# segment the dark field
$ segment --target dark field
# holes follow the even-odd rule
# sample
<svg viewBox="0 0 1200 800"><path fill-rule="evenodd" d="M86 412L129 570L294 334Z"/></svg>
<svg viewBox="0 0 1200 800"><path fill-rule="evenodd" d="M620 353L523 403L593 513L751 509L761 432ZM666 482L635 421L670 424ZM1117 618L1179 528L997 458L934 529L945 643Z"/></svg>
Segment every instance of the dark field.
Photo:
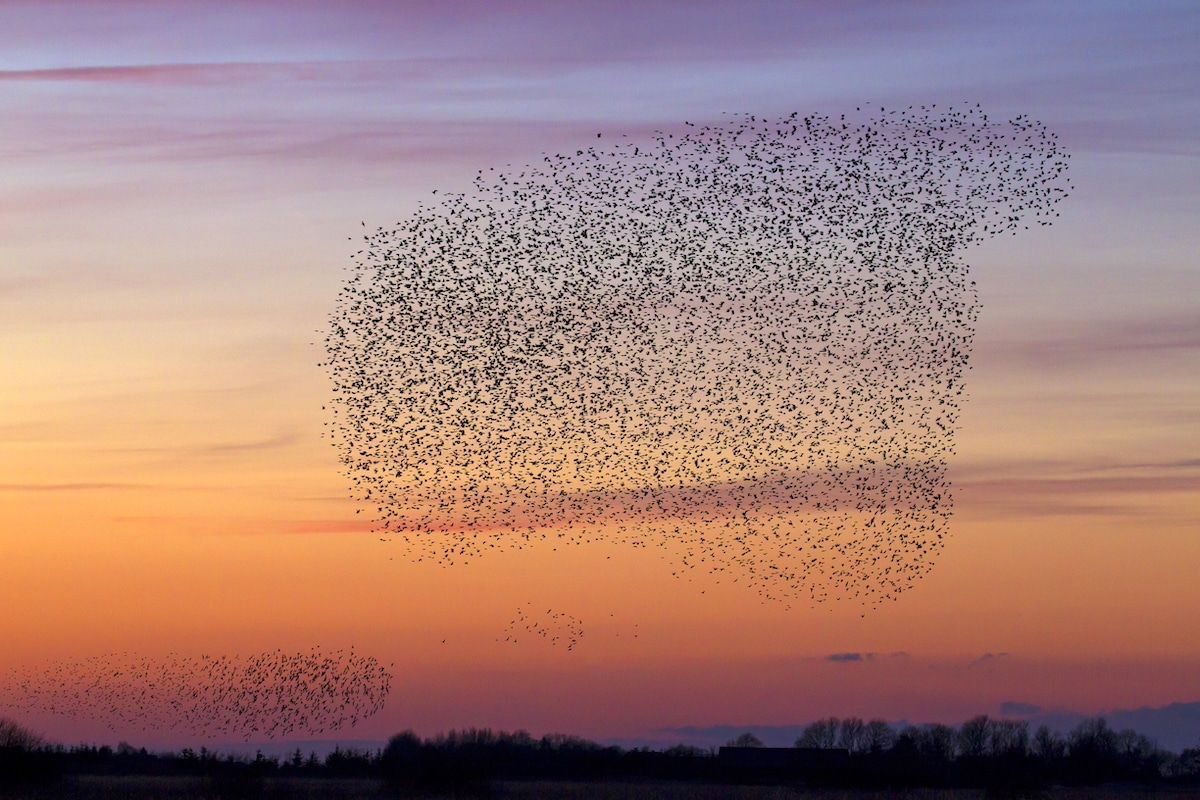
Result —
<svg viewBox="0 0 1200 800"><path fill-rule="evenodd" d="M773 786L737 786L675 782L601 782L499 781L480 791L466 794L398 795L387 791L379 781L360 779L271 778L250 784L221 785L203 777L75 776L51 786L0 792L5 800L288 800L383 800L400 797L441 798L478 798L482 800L892 800L991 800L995 798L1038 798L1046 800L1110 800L1142 798L1200 798L1200 789L1122 785L1094 787L1055 787L1023 793L1000 793L977 789L914 789L897 791L810 789Z"/></svg>

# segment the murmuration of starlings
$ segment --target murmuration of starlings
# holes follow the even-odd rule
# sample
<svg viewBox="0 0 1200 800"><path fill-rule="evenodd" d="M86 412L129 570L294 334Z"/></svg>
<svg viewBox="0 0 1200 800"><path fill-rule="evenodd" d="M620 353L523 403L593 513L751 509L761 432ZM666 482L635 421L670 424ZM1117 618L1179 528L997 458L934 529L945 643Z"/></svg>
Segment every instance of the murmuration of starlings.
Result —
<svg viewBox="0 0 1200 800"><path fill-rule="evenodd" d="M553 155L526 167L481 171L471 192L438 196L396 226L368 233L330 314L324 365L333 384L329 431L355 498L380 535L412 559L453 565L503 549L613 541L659 550L675 576L740 583L770 600L813 605L836 599L873 607L895 598L929 572L946 541L953 502L948 475L979 304L963 252L989 237L1051 222L1068 190L1067 157L1045 125L1025 117L995 122L977 106L917 107L822 116L728 116L715 125L685 124L673 132Z"/></svg>
<svg viewBox="0 0 1200 800"><path fill-rule="evenodd" d="M393 675L374 658L350 651L313 649L294 653L279 651L249 655L171 654L156 656L127 652L93 656L75 661L61 660L13 671L2 684L9 688L0 697L0 706L79 719L94 719L121 733L133 730L177 733L201 738L274 739L344 730L384 708Z"/></svg>

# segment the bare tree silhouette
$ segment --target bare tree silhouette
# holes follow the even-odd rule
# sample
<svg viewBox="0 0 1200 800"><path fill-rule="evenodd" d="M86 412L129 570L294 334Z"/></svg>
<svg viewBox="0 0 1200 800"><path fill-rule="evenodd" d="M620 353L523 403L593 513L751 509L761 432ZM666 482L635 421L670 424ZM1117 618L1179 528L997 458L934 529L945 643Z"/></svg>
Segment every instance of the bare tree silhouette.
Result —
<svg viewBox="0 0 1200 800"><path fill-rule="evenodd" d="M727 747L763 747L765 743L751 732L745 732L740 735L726 744Z"/></svg>
<svg viewBox="0 0 1200 800"><path fill-rule="evenodd" d="M1029 752L1029 737L1028 722L1023 720L1000 719L991 721L990 726L988 746L990 754L994 756L1013 755L1023 755Z"/></svg>
<svg viewBox="0 0 1200 800"><path fill-rule="evenodd" d="M828 717L809 724L795 743L797 747L831 749L836 745L840 723L838 717Z"/></svg>
<svg viewBox="0 0 1200 800"><path fill-rule="evenodd" d="M958 747L962 755L969 757L980 757L985 755L988 751L991 727L989 718L985 715L979 715L963 723L960 727L958 734Z"/></svg>
<svg viewBox="0 0 1200 800"><path fill-rule="evenodd" d="M14 748L22 750L31 750L47 744L47 739L35 733L13 720L0 717L0 748Z"/></svg>
<svg viewBox="0 0 1200 800"><path fill-rule="evenodd" d="M860 752L864 748L866 725L862 719L857 717L843 718L838 734L838 746L852 753Z"/></svg>
<svg viewBox="0 0 1200 800"><path fill-rule="evenodd" d="M896 733L884 719L872 719L865 727L864 745L867 751L874 753L882 752L892 747L896 739Z"/></svg>
<svg viewBox="0 0 1200 800"><path fill-rule="evenodd" d="M1037 730L1033 738L1032 747L1032 754L1042 761L1048 763L1063 758L1066 753L1066 742L1058 732L1053 730L1047 725L1043 724Z"/></svg>

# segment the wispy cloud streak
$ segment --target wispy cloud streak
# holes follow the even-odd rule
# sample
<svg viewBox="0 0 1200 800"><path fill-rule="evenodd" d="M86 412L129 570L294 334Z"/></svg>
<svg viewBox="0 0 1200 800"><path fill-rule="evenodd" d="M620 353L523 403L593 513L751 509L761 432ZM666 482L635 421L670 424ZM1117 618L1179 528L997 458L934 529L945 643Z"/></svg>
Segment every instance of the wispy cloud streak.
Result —
<svg viewBox="0 0 1200 800"><path fill-rule="evenodd" d="M997 361L1042 367L1091 364L1099 361L1108 362L1119 359L1156 357L1173 353L1200 352L1200 315L1176 315L1134 320L1095 320L1034 330L1033 334L985 344L981 356L984 361Z"/></svg>
<svg viewBox="0 0 1200 800"><path fill-rule="evenodd" d="M155 488L148 484L130 483L98 482L73 482L69 483L0 483L0 492L69 492L92 491L135 490Z"/></svg>
<svg viewBox="0 0 1200 800"><path fill-rule="evenodd" d="M356 83L382 81L434 81L467 79L503 75L518 76L561 75L564 70L583 67L590 63L605 63L601 58L593 62L563 58L467 57L409 59L345 61L267 61L98 65L0 70L0 81L57 82L96 82L193 86L220 86L271 81Z"/></svg>

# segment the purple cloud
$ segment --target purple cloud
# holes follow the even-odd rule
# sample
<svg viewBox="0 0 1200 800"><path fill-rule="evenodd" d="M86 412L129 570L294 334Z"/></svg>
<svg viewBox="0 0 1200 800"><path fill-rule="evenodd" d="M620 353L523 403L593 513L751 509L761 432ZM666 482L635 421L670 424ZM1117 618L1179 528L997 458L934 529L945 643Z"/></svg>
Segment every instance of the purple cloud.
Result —
<svg viewBox="0 0 1200 800"><path fill-rule="evenodd" d="M980 360L990 362L994 360L1043 368L1054 368L1131 358L1144 359L1172 353L1200 350L1200 316L1192 314L1125 320L1094 320L1042 331L1033 330L1034 336L1026 336L988 344L981 349Z"/></svg>

